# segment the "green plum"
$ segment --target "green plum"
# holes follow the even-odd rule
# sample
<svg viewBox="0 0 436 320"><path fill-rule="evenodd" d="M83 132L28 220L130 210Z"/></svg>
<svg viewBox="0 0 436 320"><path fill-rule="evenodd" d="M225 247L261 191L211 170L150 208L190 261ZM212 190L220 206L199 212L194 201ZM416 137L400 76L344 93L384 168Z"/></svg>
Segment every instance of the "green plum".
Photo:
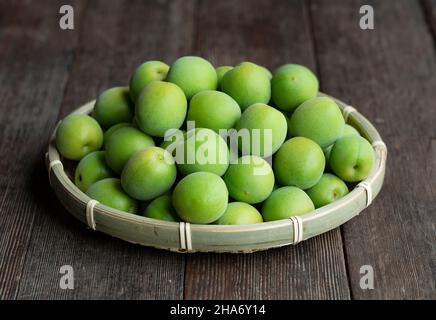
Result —
<svg viewBox="0 0 436 320"><path fill-rule="evenodd" d="M342 137L348 135L358 135L359 137L360 133L355 128L348 124L345 124L343 132Z"/></svg>
<svg viewBox="0 0 436 320"><path fill-rule="evenodd" d="M158 147L149 147L135 153L127 162L121 174L121 182L124 189L131 197L140 200L151 200L161 195L170 190L176 179L177 173L176 166L172 157L166 150Z"/></svg>
<svg viewBox="0 0 436 320"><path fill-rule="evenodd" d="M91 185L88 189L86 193L89 197L96 200L102 204L106 205L106 206L126 212L136 214L138 206L138 202L127 195L124 191L121 186L120 180L116 178L105 178L107 179L100 180Z"/></svg>
<svg viewBox="0 0 436 320"><path fill-rule="evenodd" d="M274 187L275 179L271 166L263 159L259 157L246 155L238 159L236 163L231 164L224 177L230 196L237 201L241 201L252 204L258 203L264 201L271 193Z"/></svg>
<svg viewBox="0 0 436 320"><path fill-rule="evenodd" d="M78 165L75 170L75 184L81 191L86 192L86 191L90 185L100 180L114 176L114 173L106 163L105 158L105 151L95 151L90 153L81 159Z"/></svg>
<svg viewBox="0 0 436 320"><path fill-rule="evenodd" d="M175 157L179 171L184 175L196 172L204 171L213 173L221 177L226 171L229 165L229 149L224 139L212 130L205 128L196 128L191 130L186 134L186 138L183 142L183 145L179 145L175 152Z"/></svg>
<svg viewBox="0 0 436 320"><path fill-rule="evenodd" d="M221 177L209 172L195 172L183 178L176 186L173 191L172 200L173 205L180 218L184 221L199 224L209 224L219 219L224 213L227 207L228 201L228 192L225 184Z"/></svg>
<svg viewBox="0 0 436 320"><path fill-rule="evenodd" d="M162 137L164 136L167 130L181 127L185 119L187 111L187 102L183 91L176 85L170 82L154 81L146 86L137 99L136 106L136 113L135 117L140 129L151 136Z"/></svg>
<svg viewBox="0 0 436 320"><path fill-rule="evenodd" d="M318 92L319 85L317 77L307 68L301 65L293 64L287 64L282 66L275 71L271 81L272 99L278 108L285 111L292 111L305 101L316 96Z"/></svg>
<svg viewBox="0 0 436 320"><path fill-rule="evenodd" d="M328 162L330 155L331 150L333 146L333 144L323 149L324 157L325 155L326 162Z"/></svg>
<svg viewBox="0 0 436 320"><path fill-rule="evenodd" d="M63 157L72 160L80 160L86 155L92 152L100 149L103 143L103 132L97 121L93 118L87 115L81 114L71 114L63 119L56 131L56 147Z"/></svg>
<svg viewBox="0 0 436 320"><path fill-rule="evenodd" d="M345 124L343 132L342 137L344 136L351 135L355 135L360 136L360 133L353 127L351 125ZM331 149L333 148L333 144L331 144L331 145L323 149L326 160L328 162L330 155Z"/></svg>
<svg viewBox="0 0 436 320"><path fill-rule="evenodd" d="M283 112L283 114L285 117L287 121L287 139L292 138L292 135L290 129L290 121L292 114L291 112L291 114Z"/></svg>
<svg viewBox="0 0 436 320"><path fill-rule="evenodd" d="M127 122L122 122L124 123L119 123L114 125L108 129L104 132L104 145L106 149L106 144L109 139L109 138L112 134L114 132L119 129L124 127L128 127L132 126L132 124Z"/></svg>
<svg viewBox="0 0 436 320"><path fill-rule="evenodd" d="M112 133L106 143L106 162L116 173L120 174L129 158L136 152L147 147L154 146L154 142L152 138L141 131L133 127L123 127Z"/></svg>
<svg viewBox="0 0 436 320"><path fill-rule="evenodd" d="M171 194L167 193L157 198L150 202L144 211L143 216L150 218L167 221L178 222L180 220L175 210L172 205L172 199Z"/></svg>
<svg viewBox="0 0 436 320"><path fill-rule="evenodd" d="M290 186L297 186L298 188L305 189L312 187L318 182L322 175L325 167L325 158L322 149L312 140L302 137L295 137L286 141L280 148L274 157L273 167L276 178L281 185Z"/></svg>
<svg viewBox="0 0 436 320"><path fill-rule="evenodd" d="M272 80L273 75L272 74L270 70L265 67L261 66L260 66L266 74L269 80Z"/></svg>
<svg viewBox="0 0 436 320"><path fill-rule="evenodd" d="M310 139L314 141L324 148L334 143L337 139L341 137L343 133L345 123L341 111L335 101L328 97L316 97L302 103L294 112L291 117L289 124L292 136L302 136Z"/></svg>
<svg viewBox="0 0 436 320"><path fill-rule="evenodd" d="M243 63L225 73L221 82L221 90L231 96L240 106L243 111L255 103L263 103L265 104L269 102L271 95L271 89L270 80L265 70L261 68L257 65L252 63Z"/></svg>
<svg viewBox="0 0 436 320"><path fill-rule="evenodd" d="M134 105L130 98L128 87L116 87L106 90L97 97L92 115L99 123L104 128L108 128L116 124L123 122L131 122L134 115Z"/></svg>
<svg viewBox="0 0 436 320"><path fill-rule="evenodd" d="M287 131L287 121L284 115L279 111L272 107L262 103L256 103L246 109L237 123L235 128L239 131L240 135L239 144L239 148L244 155L249 154L255 155L263 157L267 157L275 153L286 139ZM243 129L248 129L248 140L244 133L245 133Z"/></svg>
<svg viewBox="0 0 436 320"><path fill-rule="evenodd" d="M185 56L176 60L171 67L166 80L179 86L185 94L188 100L192 98L196 94L201 91L208 90L217 90L217 74L212 64L203 58L194 56Z"/></svg>
<svg viewBox="0 0 436 320"><path fill-rule="evenodd" d="M228 204L226 211L224 213L215 223L221 225L244 225L251 224L262 223L263 221L262 215L260 214L258 210L249 204L242 202L233 202Z"/></svg>
<svg viewBox="0 0 436 320"><path fill-rule="evenodd" d="M307 194L302 190L296 187L290 186L286 186L275 190L264 203L261 211L264 221L272 221L286 219L295 216L302 215L315 209L313 202Z"/></svg>
<svg viewBox="0 0 436 320"><path fill-rule="evenodd" d="M139 66L132 75L129 83L130 95L133 101L136 101L141 92L151 81L158 80L165 80L169 69L169 66L163 62L159 61L147 61Z"/></svg>
<svg viewBox="0 0 436 320"><path fill-rule="evenodd" d="M221 89L221 82L223 77L225 73L234 68L231 66L220 66L215 69L217 74L217 89Z"/></svg>
<svg viewBox="0 0 436 320"><path fill-rule="evenodd" d="M322 207L335 201L341 198L346 195L349 191L347 186L344 181L332 174L324 173L318 183L306 191L309 196L314 204L316 208Z"/></svg>
<svg viewBox="0 0 436 320"><path fill-rule="evenodd" d="M374 151L370 143L363 137L355 135L348 135L341 138L334 144L329 156L329 164L334 173L343 180L347 182L356 182L365 179L369 174L372 168L375 158Z"/></svg>
<svg viewBox="0 0 436 320"><path fill-rule="evenodd" d="M192 99L189 104L189 109L187 117L187 121L195 121L195 127L208 128L213 130L218 134L220 129L228 129L233 128L241 116L241 109L235 100L223 92L208 90L197 93Z"/></svg>

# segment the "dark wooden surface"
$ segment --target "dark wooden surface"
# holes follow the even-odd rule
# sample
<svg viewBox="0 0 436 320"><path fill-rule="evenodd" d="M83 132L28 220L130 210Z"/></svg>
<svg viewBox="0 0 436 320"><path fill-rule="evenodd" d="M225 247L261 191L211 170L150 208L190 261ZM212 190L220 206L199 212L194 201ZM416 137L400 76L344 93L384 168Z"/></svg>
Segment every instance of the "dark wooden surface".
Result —
<svg viewBox="0 0 436 320"><path fill-rule="evenodd" d="M435 104L436 84L436 0L344 1L227 0L215 1L126 0L122 1L12 1L0 0L0 299L68 299L72 298L109 299L206 299L214 298L293 299L436 299L436 293L436 108ZM376 125L390 149L384 188L375 202L359 216L342 227L298 245L248 255L214 254L181 255L133 245L90 230L72 218L58 202L48 184L43 158L50 133L59 119L106 88L127 83L130 72L143 60L160 59L170 63L179 56L188 54L202 55L217 65L238 63L243 60L251 60L273 69L284 62L302 63L312 68L319 76L323 90L354 105ZM63 31L58 27L59 6L69 3L75 10L75 30ZM375 30L359 29L359 7L368 3L374 6ZM59 286L61 265L72 265L75 272L75 290L62 290ZM372 265L375 277L373 290L362 290L359 285L361 265Z"/></svg>

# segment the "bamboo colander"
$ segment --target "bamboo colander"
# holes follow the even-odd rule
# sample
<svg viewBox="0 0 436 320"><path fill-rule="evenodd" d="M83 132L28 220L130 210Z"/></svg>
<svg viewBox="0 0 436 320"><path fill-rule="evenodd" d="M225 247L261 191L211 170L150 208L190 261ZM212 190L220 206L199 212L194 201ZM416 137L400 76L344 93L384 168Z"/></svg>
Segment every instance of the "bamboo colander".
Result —
<svg viewBox="0 0 436 320"><path fill-rule="evenodd" d="M123 212L92 201L87 195L78 189L65 171L62 159L55 146L56 127L51 138L46 156L46 162L49 173L50 183L62 205L76 218L94 229L129 242L147 246L179 252L219 252L248 253L298 243L338 227L357 215L367 207L379 193L383 183L385 172L387 153L387 149L375 127L362 115L355 109L339 100L331 97L337 102L343 113L346 122L353 126L373 145L375 152L375 161L370 175L360 183L344 197L330 204L298 217L283 220L250 225L229 226L219 225L201 225L161 221ZM76 109L73 113L87 114L92 111L95 101L91 101Z"/></svg>

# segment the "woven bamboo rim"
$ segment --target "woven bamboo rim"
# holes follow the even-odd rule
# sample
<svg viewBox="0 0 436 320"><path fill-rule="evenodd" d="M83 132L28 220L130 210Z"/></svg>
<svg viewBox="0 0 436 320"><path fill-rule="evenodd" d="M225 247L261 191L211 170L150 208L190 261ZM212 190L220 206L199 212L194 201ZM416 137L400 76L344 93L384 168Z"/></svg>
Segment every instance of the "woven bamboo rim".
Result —
<svg viewBox="0 0 436 320"><path fill-rule="evenodd" d="M248 253L298 243L333 229L341 225L357 215L369 205L378 194L382 186L386 168L387 149L375 127L362 115L354 108L332 97L336 101L343 112L347 122L356 128L373 145L375 152L375 160L373 168L368 178L357 185L349 194L333 203L298 217L283 220L250 225L235 226L213 225L201 225L161 221L123 212L106 206L94 201L76 187L64 170L61 157L56 148L54 139L58 123L51 138L46 156L46 163L48 168L50 183L60 201L67 210L76 218L94 229L129 242L147 246L179 252L217 252ZM72 113L88 114L93 110L95 99L78 108Z"/></svg>

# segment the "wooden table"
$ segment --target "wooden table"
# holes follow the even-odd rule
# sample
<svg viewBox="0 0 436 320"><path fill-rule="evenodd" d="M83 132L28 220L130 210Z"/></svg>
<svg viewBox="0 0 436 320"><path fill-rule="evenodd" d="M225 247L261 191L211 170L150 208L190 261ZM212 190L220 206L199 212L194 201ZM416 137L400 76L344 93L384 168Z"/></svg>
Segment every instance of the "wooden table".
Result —
<svg viewBox="0 0 436 320"><path fill-rule="evenodd" d="M0 299L101 299L203 299L215 298L238 299L381 299L389 298L436 299L436 217L436 1L391 0L387 1L287 1L283 0L205 1L134 0L114 1L12 1L0 0ZM354 105L377 126L389 149L385 186L374 203L359 216L337 229L298 245L252 254L178 254L132 245L88 229L70 216L59 203L49 186L43 162L49 136L57 121L79 105L91 99L106 88L127 83L130 72L143 60L158 59L171 63L176 57L189 54L202 55L218 66L250 60L274 69L281 64L290 62L306 64L319 75L322 90ZM359 26L359 7L368 2L375 8L375 30L362 30ZM59 7L67 3L74 7L74 30L60 30L59 25ZM59 285L62 265L72 265L75 278L74 290L62 290ZM374 290L364 290L360 288L361 268L370 264L374 271Z"/></svg>

